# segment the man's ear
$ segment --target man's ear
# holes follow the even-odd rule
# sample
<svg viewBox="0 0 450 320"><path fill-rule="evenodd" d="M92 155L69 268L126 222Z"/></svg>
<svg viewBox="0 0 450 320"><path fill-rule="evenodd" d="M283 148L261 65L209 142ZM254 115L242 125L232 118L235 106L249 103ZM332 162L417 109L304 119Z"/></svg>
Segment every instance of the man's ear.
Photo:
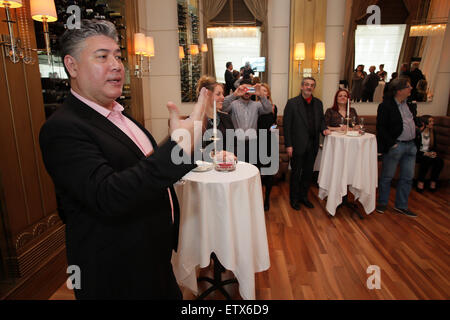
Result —
<svg viewBox="0 0 450 320"><path fill-rule="evenodd" d="M77 61L74 57L70 55L66 55L64 58L64 64L71 77L72 78L76 78L78 71L78 65Z"/></svg>

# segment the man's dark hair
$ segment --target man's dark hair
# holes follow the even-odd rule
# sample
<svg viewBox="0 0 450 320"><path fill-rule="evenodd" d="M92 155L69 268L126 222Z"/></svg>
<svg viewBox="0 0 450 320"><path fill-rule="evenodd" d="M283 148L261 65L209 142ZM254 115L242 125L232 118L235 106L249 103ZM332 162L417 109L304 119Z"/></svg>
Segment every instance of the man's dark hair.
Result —
<svg viewBox="0 0 450 320"><path fill-rule="evenodd" d="M409 79L405 78L398 78L391 81L390 81L388 90L386 95L384 96L387 98L394 98L398 91L407 88L410 83Z"/></svg>
<svg viewBox="0 0 450 320"><path fill-rule="evenodd" d="M232 64L232 62L227 62L226 65L226 69L228 69Z"/></svg>
<svg viewBox="0 0 450 320"><path fill-rule="evenodd" d="M301 86L303 86L305 81L307 80L311 80L314 81L314 85L316 86L316 80L312 77L304 77L301 82Z"/></svg>
<svg viewBox="0 0 450 320"><path fill-rule="evenodd" d="M252 81L249 77L248 79L244 78L240 83L241 85L245 84L252 85Z"/></svg>

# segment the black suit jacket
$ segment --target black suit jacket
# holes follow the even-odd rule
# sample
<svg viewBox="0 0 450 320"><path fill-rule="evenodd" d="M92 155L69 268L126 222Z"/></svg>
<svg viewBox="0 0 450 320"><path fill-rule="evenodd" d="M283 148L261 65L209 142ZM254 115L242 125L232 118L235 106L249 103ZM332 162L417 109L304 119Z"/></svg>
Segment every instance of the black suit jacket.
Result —
<svg viewBox="0 0 450 320"><path fill-rule="evenodd" d="M128 136L106 118L70 94L64 104L41 128L40 143L45 166L53 180L58 201L59 212L66 225L66 244L68 264L80 266L81 272L81 290L74 290L77 299L128 299L173 298L173 293L177 290L170 262L172 249L176 247L179 213L175 192L171 192L175 209L175 224L172 224L170 200L167 189L195 166L191 165L174 165L169 154L176 143L169 140L159 147L146 128L135 122L147 135L153 145L154 153L147 158Z"/></svg>
<svg viewBox="0 0 450 320"><path fill-rule="evenodd" d="M308 128L308 123L306 107L302 98L301 93L299 96L289 99L284 110L283 125L285 144L286 147L293 147L293 154L299 156L303 155L305 152L310 138ZM327 128L324 120L323 105L319 99L314 97L311 103L314 110L315 125L314 129L317 133L313 139L313 146L314 152L317 152L319 145L319 133L322 133Z"/></svg>
<svg viewBox="0 0 450 320"><path fill-rule="evenodd" d="M397 139L401 134L403 130L403 122L399 108L394 98L387 98L378 106L377 115L377 124L376 122L378 151L380 153L387 153L392 146L396 143ZM417 105L410 102L407 102L409 109L413 116L416 127L416 145L420 144L419 138L420 134L419 127L420 129L420 121L417 117Z"/></svg>
<svg viewBox="0 0 450 320"><path fill-rule="evenodd" d="M224 95L226 96L230 94L230 90L235 90L234 84L235 80L233 76L233 73L227 69L226 68L225 75L225 91L226 91Z"/></svg>

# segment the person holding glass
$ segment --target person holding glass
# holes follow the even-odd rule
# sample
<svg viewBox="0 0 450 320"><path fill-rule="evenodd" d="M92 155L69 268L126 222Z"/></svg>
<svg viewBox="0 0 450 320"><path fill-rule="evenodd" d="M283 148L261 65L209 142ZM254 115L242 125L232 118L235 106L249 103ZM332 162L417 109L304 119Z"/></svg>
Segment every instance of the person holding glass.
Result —
<svg viewBox="0 0 450 320"><path fill-rule="evenodd" d="M234 126L231 118L228 113L221 111L222 109L224 98L224 90L223 85L217 82L215 78L208 76L202 76L197 83L197 94L198 96L202 88L205 88L213 93L206 102L206 108L205 112L207 120L206 121L206 130L204 138L202 142L202 147L204 148L208 145L213 142L211 133L213 127L214 111L214 101L216 102L217 124L217 130L220 131L222 141L218 144L223 147L220 149L226 149L226 130L234 130ZM229 151L234 153L234 149Z"/></svg>
<svg viewBox="0 0 450 320"><path fill-rule="evenodd" d="M421 142L419 152L418 150L416 160L419 165L419 169L416 189L419 193L424 191L425 178L429 170L431 169L431 174L429 188L432 191L436 191L436 182L438 179L439 175L443 168L444 164L443 159L436 154L435 149L434 120L431 115L425 115L420 118L424 125L421 130Z"/></svg>
<svg viewBox="0 0 450 320"><path fill-rule="evenodd" d="M325 123L330 131L344 131L346 128L347 106L347 102L350 97L349 92L345 89L340 88L335 94L333 106L327 109L325 113ZM350 108L350 120L349 125L353 127L360 122L356 111L354 108Z"/></svg>

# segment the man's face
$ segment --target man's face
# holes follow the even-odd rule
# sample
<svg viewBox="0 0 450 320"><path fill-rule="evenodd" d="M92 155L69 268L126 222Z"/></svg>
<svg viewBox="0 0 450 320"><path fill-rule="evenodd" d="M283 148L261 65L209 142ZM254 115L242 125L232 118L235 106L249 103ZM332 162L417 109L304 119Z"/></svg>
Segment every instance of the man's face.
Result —
<svg viewBox="0 0 450 320"><path fill-rule="evenodd" d="M369 70L371 74L372 73L375 71L375 67L371 67Z"/></svg>
<svg viewBox="0 0 450 320"><path fill-rule="evenodd" d="M233 65L231 63L228 69L230 70L233 70Z"/></svg>
<svg viewBox="0 0 450 320"><path fill-rule="evenodd" d="M85 40L77 58L73 57L74 61L68 68L71 75L71 86L84 97L106 107L110 106L112 102L122 94L122 90L124 79L124 68L121 59L121 52L119 47L115 41L107 36L100 35L90 37Z"/></svg>
<svg viewBox="0 0 450 320"><path fill-rule="evenodd" d="M307 80L306 79L301 87L301 90L304 96L309 97L313 92L315 88L315 81L308 79Z"/></svg>
<svg viewBox="0 0 450 320"><path fill-rule="evenodd" d="M403 89L397 91L397 95L396 96L397 100L402 101L404 100L411 95L412 88L410 84L411 83L407 83L407 87Z"/></svg>

